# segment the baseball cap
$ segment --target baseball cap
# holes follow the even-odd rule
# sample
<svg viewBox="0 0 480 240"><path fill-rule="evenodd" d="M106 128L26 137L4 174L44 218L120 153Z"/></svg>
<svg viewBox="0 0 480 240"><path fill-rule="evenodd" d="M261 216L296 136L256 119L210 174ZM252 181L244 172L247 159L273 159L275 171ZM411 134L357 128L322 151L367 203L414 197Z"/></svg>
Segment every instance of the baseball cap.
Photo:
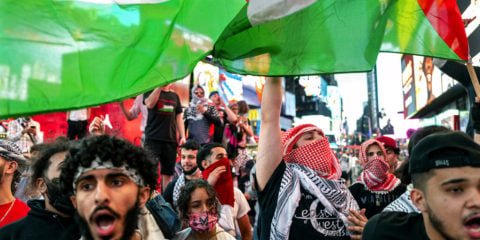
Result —
<svg viewBox="0 0 480 240"><path fill-rule="evenodd" d="M476 143L465 133L457 131L450 131L446 132L441 132L429 135L418 142L414 147L410 157L409 174L426 172L432 169L447 168L454 168L467 166L476 167L480 167L480 146Z"/></svg>
<svg viewBox="0 0 480 240"><path fill-rule="evenodd" d="M10 141L6 140L0 140L0 156L4 158L5 160L10 161L16 161L18 165L17 170L17 171L21 173L26 169L27 165L27 161L26 159L23 155L21 149L14 143Z"/></svg>
<svg viewBox="0 0 480 240"><path fill-rule="evenodd" d="M375 139L380 142L384 145L385 148L389 148L394 150L397 155L399 153L399 149L397 147L396 141L393 139L389 137L385 136L381 136Z"/></svg>
<svg viewBox="0 0 480 240"><path fill-rule="evenodd" d="M210 91L209 98L210 98L214 95L219 93L217 92L219 91L212 91L211 93Z"/></svg>

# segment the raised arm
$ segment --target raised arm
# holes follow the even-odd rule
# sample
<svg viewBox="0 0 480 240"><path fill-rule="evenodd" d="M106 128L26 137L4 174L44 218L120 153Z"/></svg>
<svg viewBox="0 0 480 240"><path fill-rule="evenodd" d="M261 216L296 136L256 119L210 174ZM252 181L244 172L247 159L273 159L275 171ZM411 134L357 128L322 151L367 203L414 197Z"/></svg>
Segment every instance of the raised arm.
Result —
<svg viewBox="0 0 480 240"><path fill-rule="evenodd" d="M148 108L154 108L159 98L161 92L161 88L159 87L158 87L145 99L145 104L147 107Z"/></svg>
<svg viewBox="0 0 480 240"><path fill-rule="evenodd" d="M185 128L183 119L182 114L183 113L180 113L176 115L176 123L177 130L180 135L179 138L179 143L177 144L181 145L186 142L185 135Z"/></svg>
<svg viewBox="0 0 480 240"><path fill-rule="evenodd" d="M130 113L130 111L127 111L125 108L124 103L125 102L121 101L120 100L119 105L123 113L127 120L130 120L128 121L135 119Z"/></svg>
<svg viewBox="0 0 480 240"><path fill-rule="evenodd" d="M269 179L282 160L282 155L281 151L282 145L281 141L280 120L280 115L282 98L281 87L281 78L267 78L263 91L261 106L261 123L256 168L256 177L259 191L263 191Z"/></svg>
<svg viewBox="0 0 480 240"><path fill-rule="evenodd" d="M235 124L237 120L237 117L235 113L233 113L233 112L224 101L221 97L220 99L220 103L223 108L224 108L225 112L227 115L227 121L231 124Z"/></svg>

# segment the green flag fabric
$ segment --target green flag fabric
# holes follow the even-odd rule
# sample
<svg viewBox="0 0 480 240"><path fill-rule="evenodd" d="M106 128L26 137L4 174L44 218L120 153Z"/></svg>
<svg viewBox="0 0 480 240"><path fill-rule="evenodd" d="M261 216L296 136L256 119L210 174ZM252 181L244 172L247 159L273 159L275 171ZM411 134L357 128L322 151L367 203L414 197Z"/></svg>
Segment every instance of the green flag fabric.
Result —
<svg viewBox="0 0 480 240"><path fill-rule="evenodd" d="M158 86L183 78L191 72L198 61L212 53L216 62L229 71L242 74L278 76L367 71L374 65L379 51L398 52L459 60L467 60L468 46L459 11L454 0L250 0L248 4L243 0L53 0L1 0L0 8L0 118L59 111L97 105L134 96Z"/></svg>
<svg viewBox="0 0 480 240"><path fill-rule="evenodd" d="M36 114L89 106L115 101L142 93L157 86L183 78L192 71L197 62L209 54L220 34L246 2L242 0L95 0L69 1L45 0L1 0L0 8L0 117Z"/></svg>
<svg viewBox="0 0 480 240"><path fill-rule="evenodd" d="M465 61L468 57L468 44L460 13L455 0L278 0L264 1L252 0L239 13L222 34L215 46L214 57L218 63L231 72L243 74L278 76L367 71L372 69L380 51L416 54Z"/></svg>

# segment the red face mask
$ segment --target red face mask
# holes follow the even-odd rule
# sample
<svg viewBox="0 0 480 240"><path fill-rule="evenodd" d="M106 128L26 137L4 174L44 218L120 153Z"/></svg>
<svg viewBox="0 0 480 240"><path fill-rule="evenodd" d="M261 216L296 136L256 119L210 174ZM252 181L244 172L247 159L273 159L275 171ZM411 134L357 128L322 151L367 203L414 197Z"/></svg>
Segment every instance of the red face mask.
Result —
<svg viewBox="0 0 480 240"><path fill-rule="evenodd" d="M341 176L341 172L339 162L333 154L329 146L329 141L325 138L310 143L292 150L284 156L285 162L290 163L297 163L303 166L305 166L313 170L321 177L328 179L337 179Z"/></svg>
<svg viewBox="0 0 480 240"><path fill-rule="evenodd" d="M225 166L226 172L222 173L218 179L216 184L213 186L216 192L217 192L217 196L221 204L227 204L233 207L234 205L233 179L231 174L230 163L227 157L217 161L206 168L202 173L203 179L207 180L212 171L218 167Z"/></svg>

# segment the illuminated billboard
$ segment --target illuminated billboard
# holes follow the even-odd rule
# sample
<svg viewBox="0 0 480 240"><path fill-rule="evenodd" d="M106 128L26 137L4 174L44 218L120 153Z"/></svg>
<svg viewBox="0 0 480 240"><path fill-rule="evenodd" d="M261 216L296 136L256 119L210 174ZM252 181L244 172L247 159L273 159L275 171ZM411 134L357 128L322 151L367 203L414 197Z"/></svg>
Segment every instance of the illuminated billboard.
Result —
<svg viewBox="0 0 480 240"><path fill-rule="evenodd" d="M406 118L414 114L432 102L437 97L445 92L454 85L454 80L449 77L433 64L433 60L431 57L404 55L402 58L402 89L404 104L404 117Z"/></svg>

